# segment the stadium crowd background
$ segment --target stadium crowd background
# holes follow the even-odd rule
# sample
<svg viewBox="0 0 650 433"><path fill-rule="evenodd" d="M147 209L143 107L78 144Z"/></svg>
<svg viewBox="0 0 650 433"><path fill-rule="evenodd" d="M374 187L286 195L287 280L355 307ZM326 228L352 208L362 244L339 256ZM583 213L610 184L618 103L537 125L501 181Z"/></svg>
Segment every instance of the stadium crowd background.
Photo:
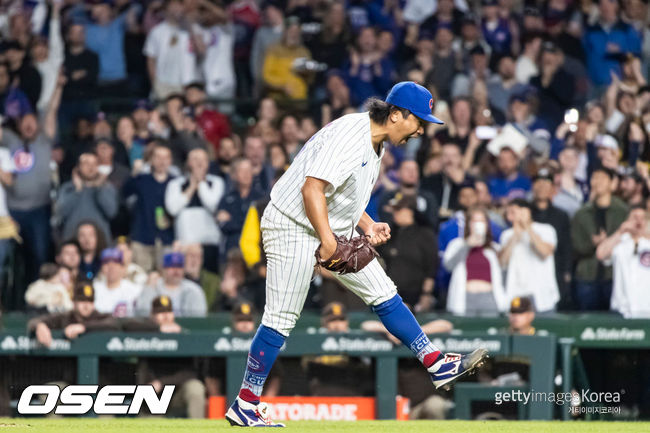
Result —
<svg viewBox="0 0 650 433"><path fill-rule="evenodd" d="M506 312L514 296L530 296L538 313L570 310L617 311L627 317L650 317L649 165L650 161L650 32L647 1L574 1L356 0L348 1L289 0L216 2L205 0L167 1L61 1L2 1L0 20L0 111L4 118L0 152L0 260L3 264L2 303L5 310L60 312L70 310L75 281L93 281L96 310L119 317L149 314L154 297L168 294L177 316L201 316L213 311L228 311L243 300L263 309L265 267L258 222L273 184L315 131L343 114L359 111L367 97L384 97L395 81L411 80L427 86L435 96L434 114L447 122L400 148L389 146L367 211L373 218L391 223L393 239L380 250L387 270L405 300L418 312L438 310L464 315L489 315ZM306 308L320 308L335 300L352 310L366 308L323 271L316 276Z"/></svg>

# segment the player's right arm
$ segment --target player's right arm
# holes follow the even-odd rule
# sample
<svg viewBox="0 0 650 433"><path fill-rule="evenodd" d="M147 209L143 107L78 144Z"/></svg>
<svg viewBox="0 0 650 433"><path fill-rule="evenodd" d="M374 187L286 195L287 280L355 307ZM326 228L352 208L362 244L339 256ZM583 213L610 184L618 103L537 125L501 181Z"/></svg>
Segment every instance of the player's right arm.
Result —
<svg viewBox="0 0 650 433"><path fill-rule="evenodd" d="M327 204L325 196L325 191L329 184L327 181L312 177L307 176L301 190L306 215L321 241L320 256L324 258L328 258L332 256L336 250L337 244L329 224L328 215Z"/></svg>

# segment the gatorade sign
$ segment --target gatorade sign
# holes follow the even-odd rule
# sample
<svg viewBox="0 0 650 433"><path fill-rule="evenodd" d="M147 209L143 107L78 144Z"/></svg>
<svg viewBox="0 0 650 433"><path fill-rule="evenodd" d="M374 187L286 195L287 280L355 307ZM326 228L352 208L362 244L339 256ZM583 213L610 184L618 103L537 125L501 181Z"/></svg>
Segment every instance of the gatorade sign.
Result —
<svg viewBox="0 0 650 433"><path fill-rule="evenodd" d="M311 398L299 397L276 397L267 401L269 408L271 419L295 421L306 420L345 421L370 420L375 419L375 398L351 397L347 398L339 397L332 398L328 397L315 397Z"/></svg>
<svg viewBox="0 0 650 433"><path fill-rule="evenodd" d="M308 396L286 397L281 396L277 397L264 397L263 399L269 406L269 414L271 419L279 421L296 421L307 420L318 421L322 420L329 421L345 421L372 420L376 419L376 399L372 397L326 397ZM224 397L209 397L208 418L219 419L224 417L226 401ZM398 396L396 400L396 419L401 420L407 420L409 412L409 399Z"/></svg>

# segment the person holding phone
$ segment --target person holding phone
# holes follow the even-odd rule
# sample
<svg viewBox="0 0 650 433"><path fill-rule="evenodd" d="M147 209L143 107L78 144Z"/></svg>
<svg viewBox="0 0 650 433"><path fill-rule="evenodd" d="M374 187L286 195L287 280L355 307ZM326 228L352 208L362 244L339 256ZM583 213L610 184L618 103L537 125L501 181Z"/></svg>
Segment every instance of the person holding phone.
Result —
<svg viewBox="0 0 650 433"><path fill-rule="evenodd" d="M497 247L493 240L487 212L482 208L474 207L467 211L464 235L451 241L445 251L443 258L443 265L452 272L447 303L447 310L453 314L470 316L485 315L495 315L506 310L508 303L502 281L501 268L497 254Z"/></svg>

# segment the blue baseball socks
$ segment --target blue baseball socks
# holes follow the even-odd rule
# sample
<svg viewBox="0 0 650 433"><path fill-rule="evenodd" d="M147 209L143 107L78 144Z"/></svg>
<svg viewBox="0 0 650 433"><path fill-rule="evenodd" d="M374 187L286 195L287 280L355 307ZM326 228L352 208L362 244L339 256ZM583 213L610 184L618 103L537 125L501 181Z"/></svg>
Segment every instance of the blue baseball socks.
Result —
<svg viewBox="0 0 650 433"><path fill-rule="evenodd" d="M372 307L373 311L377 314L388 331L396 337L415 354L419 361L427 368L433 365L437 360L442 358L443 356L440 350L432 344L421 328L414 316L402 301L402 299L397 293L393 298L378 305Z"/></svg>
<svg viewBox="0 0 650 433"><path fill-rule="evenodd" d="M256 405L259 403L265 381L275 361L280 350L286 339L286 337L275 330L264 325L260 325L252 342L249 352L246 369L239 396L242 400Z"/></svg>
<svg viewBox="0 0 650 433"><path fill-rule="evenodd" d="M402 341L405 346L409 347L421 363L427 368L431 367L435 362L443 357L442 352L432 344L421 328L414 316L402 301L401 297L396 294L393 298L371 308L377 314L388 331ZM247 361L247 366L239 396L242 400L254 404L259 403L265 381L281 348L287 338L275 330L264 325L260 325L252 342Z"/></svg>

